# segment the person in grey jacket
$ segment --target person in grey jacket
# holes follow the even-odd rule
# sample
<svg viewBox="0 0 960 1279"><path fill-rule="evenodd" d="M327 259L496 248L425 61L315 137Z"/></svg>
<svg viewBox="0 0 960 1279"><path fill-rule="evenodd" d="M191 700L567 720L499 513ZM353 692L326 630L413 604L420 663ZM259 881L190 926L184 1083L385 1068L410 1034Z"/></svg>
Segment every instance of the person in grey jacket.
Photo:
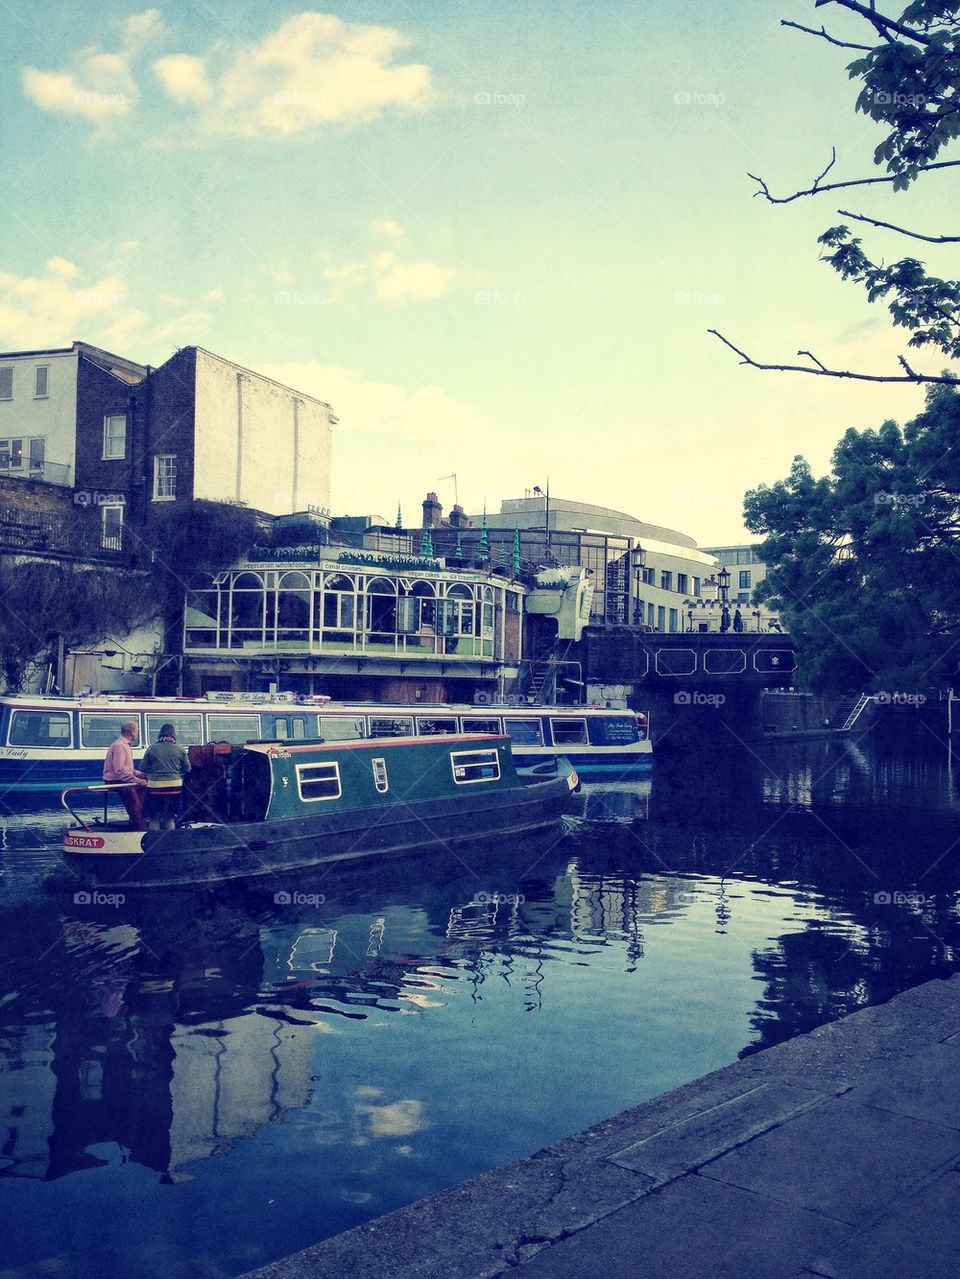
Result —
<svg viewBox="0 0 960 1279"><path fill-rule="evenodd" d="M146 795L145 812L150 830L157 831L162 827L168 830L174 829L180 810L183 778L192 770L187 752L176 742L174 725L167 723L161 726L158 741L148 748L141 763L141 771L146 780Z"/></svg>

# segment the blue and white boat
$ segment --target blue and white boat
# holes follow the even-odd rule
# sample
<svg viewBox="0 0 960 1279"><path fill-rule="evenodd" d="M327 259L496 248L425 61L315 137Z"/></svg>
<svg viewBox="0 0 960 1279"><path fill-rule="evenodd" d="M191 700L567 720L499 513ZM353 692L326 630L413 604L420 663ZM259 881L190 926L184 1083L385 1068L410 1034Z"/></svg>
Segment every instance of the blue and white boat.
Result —
<svg viewBox="0 0 960 1279"><path fill-rule="evenodd" d="M0 698L0 800L9 793L59 791L71 785L101 781L105 753L126 719L138 722L140 743L133 753L138 761L147 744L156 740L162 723L172 723L183 746L260 741L294 742L321 739L327 742L398 737L470 734L504 734L511 738L514 760L525 768L562 755L582 776L619 774L649 767L652 755L645 717L632 711L582 706L497 705L345 704L318 697L218 694L200 698L157 698L112 694L96 694L83 697L20 696Z"/></svg>

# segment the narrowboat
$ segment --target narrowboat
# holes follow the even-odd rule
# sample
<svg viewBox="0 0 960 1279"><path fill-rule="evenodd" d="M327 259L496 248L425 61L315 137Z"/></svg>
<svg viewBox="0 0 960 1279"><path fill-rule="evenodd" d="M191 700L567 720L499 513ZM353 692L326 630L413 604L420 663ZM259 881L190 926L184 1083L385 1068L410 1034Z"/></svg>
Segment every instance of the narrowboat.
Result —
<svg viewBox="0 0 960 1279"><path fill-rule="evenodd" d="M562 755L584 777L619 777L650 766L652 756L646 717L629 710L582 706L502 705L344 704L319 696L212 695L194 699L97 694L85 697L7 697L0 699L0 800L12 792L60 791L70 785L99 781L106 751L126 719L137 722L140 745L133 750L137 762L164 722L173 722L179 742L185 746L273 739L295 743L316 739L343 741L397 737L490 733L510 736L516 763L525 768Z"/></svg>
<svg viewBox="0 0 960 1279"><path fill-rule="evenodd" d="M100 819L82 815L83 800L107 800L115 786L67 787L60 800L75 821L64 835L63 852L69 862L115 884L158 885L219 882L371 856L521 834L551 825L559 818L579 779L567 761L558 759L522 773L516 770L507 736L457 734L431 739L417 738L328 742L223 744L189 748L192 768L186 780L181 822L172 830L137 832L124 820L111 821L107 804Z"/></svg>

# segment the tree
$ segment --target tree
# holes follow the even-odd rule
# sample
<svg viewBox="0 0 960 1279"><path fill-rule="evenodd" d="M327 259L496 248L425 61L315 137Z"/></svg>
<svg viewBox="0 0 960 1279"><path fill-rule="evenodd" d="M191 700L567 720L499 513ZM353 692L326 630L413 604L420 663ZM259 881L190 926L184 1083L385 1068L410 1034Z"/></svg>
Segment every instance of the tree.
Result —
<svg viewBox="0 0 960 1279"><path fill-rule="evenodd" d="M765 536L760 553L769 570L755 596L781 612L798 648L798 661L806 683L818 691L920 691L951 677L960 658L960 393L943 387L930 387L924 412L902 429L891 421L874 430L848 430L833 453L831 476L817 479L802 456L795 459L788 477L771 486L762 485L745 494L745 521L751 532Z"/></svg>
<svg viewBox="0 0 960 1279"><path fill-rule="evenodd" d="M0 563L0 674L8 690L19 690L30 666L50 659L61 636L67 649L94 643L114 634L126 634L157 614L157 606L144 577L105 571L88 565L66 562L56 563L37 561Z"/></svg>
<svg viewBox="0 0 960 1279"><path fill-rule="evenodd" d="M939 0L915 0L897 18L879 13L875 0L815 0L816 9L832 4L857 16L876 43L868 44L844 41L821 26L820 31L786 19L780 24L863 55L847 65L848 75L862 84L855 108L885 128L886 134L874 151L874 163L885 170L885 175L828 180L837 159L835 147L826 166L808 187L780 197L773 194L765 178L749 174L758 187L755 193L775 205L849 189L886 185L899 192L934 172L960 166L960 159L938 158L960 134L960 5ZM950 358L960 357L960 282L929 274L924 263L911 255L887 265L870 257L861 239L844 223L829 227L819 238L821 257L845 279L862 285L870 302L885 302L895 325L909 331L908 347L941 352ZM827 367L809 349L798 352L809 364L759 363L718 331L708 330L740 356L742 363L754 368L869 381L950 384L958 381L958 374L916 371L902 353L899 357L901 372L861 372ZM909 228L846 209L838 209L840 216L914 240L939 245L960 243L960 236Z"/></svg>

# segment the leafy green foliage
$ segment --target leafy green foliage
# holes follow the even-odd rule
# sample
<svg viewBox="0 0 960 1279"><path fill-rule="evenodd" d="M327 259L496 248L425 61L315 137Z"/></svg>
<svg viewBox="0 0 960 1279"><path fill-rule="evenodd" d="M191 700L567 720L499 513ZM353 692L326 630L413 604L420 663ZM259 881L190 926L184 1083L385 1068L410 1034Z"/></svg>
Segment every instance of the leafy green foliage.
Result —
<svg viewBox="0 0 960 1279"><path fill-rule="evenodd" d="M847 431L833 453L831 476L816 479L802 456L795 459L788 478L770 486L762 485L745 495L745 521L750 531L765 536L760 552L769 569L755 596L781 612L797 645L804 681L818 691L923 690L953 675L960 652L960 395L949 388L930 389L925 411L903 429L889 421L878 430Z"/></svg>
<svg viewBox="0 0 960 1279"><path fill-rule="evenodd" d="M847 66L849 75L863 84L855 108L888 130L874 152L874 163L893 175L892 190L905 190L959 137L960 131L960 5L933 0L920 0L907 6L898 19L876 14L864 16L881 37L876 47ZM827 229L818 242L833 251L823 257L844 278L864 285L870 302L885 300L895 325L910 329L910 347L933 346L952 358L960 357L960 281L929 276L923 263L910 256L886 266L872 261L845 225Z"/></svg>

